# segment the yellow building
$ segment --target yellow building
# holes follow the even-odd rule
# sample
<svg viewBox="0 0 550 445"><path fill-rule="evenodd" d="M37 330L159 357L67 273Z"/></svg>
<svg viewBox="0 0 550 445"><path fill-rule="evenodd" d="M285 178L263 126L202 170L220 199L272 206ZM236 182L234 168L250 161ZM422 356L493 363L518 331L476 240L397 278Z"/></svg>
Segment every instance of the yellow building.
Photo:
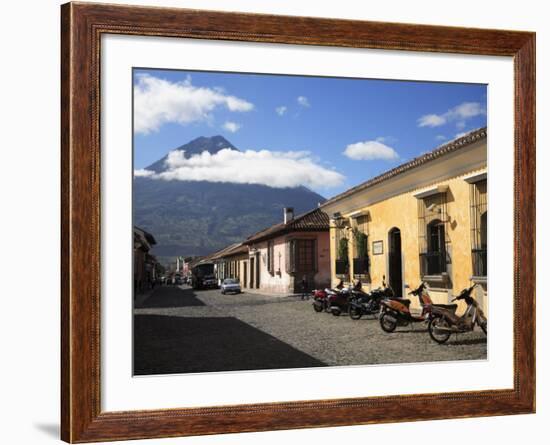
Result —
<svg viewBox="0 0 550 445"><path fill-rule="evenodd" d="M480 284L474 295L486 311L487 298L487 128L481 128L369 180L330 199L320 207L331 216L330 242L331 262L331 277L333 286L341 279L348 282L360 279L366 289L380 287L384 278L398 296L406 296L408 288L413 289L423 281L428 282L432 299L435 303L448 303L451 298L473 282Z"/></svg>

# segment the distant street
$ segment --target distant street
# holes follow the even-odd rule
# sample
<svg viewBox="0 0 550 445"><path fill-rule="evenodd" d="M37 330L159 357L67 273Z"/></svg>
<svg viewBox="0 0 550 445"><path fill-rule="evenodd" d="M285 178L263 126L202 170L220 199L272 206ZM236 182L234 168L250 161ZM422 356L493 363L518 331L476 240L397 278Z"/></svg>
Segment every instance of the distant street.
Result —
<svg viewBox="0 0 550 445"><path fill-rule="evenodd" d="M398 328L396 332L389 334L382 331L377 320L371 317L353 321L346 315L336 317L326 313L314 313L310 301L303 301L298 297L278 297L245 293L237 295L222 295L219 290L196 291L186 286L160 286L149 297L136 303L134 314L134 371L136 375L271 369L394 363L443 361L487 358L486 338L480 330L451 337L447 344L439 345L431 340L423 324Z"/></svg>

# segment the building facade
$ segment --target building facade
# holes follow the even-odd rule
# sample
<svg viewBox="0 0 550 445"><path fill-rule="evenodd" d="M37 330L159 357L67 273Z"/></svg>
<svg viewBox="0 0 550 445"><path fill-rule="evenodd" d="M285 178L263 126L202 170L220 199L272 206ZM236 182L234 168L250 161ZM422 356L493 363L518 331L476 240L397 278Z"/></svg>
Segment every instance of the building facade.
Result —
<svg viewBox="0 0 550 445"><path fill-rule="evenodd" d="M247 273L249 257L248 253L249 251L248 246L244 245L241 243L236 243L212 255L212 259L215 264L215 272L220 286L224 279L229 278L238 279L241 285L241 288L245 287L245 283L247 282Z"/></svg>
<svg viewBox="0 0 550 445"><path fill-rule="evenodd" d="M319 209L312 210L295 218L291 208L285 208L283 214L283 222L252 235L242 243L248 247L248 259L241 280L243 287L250 289L272 294L290 294L300 292L305 288L310 289L329 286L330 280L330 256L329 233L329 219L327 214Z"/></svg>
<svg viewBox="0 0 550 445"><path fill-rule="evenodd" d="M134 294L143 292L153 287L156 280L156 267L157 261L155 256L149 253L150 249L157 243L152 234L134 225L133 232L133 256L134 290Z"/></svg>
<svg viewBox="0 0 550 445"><path fill-rule="evenodd" d="M384 278L398 296L406 296L407 288L415 288L422 281L429 283L431 296L435 303L448 303L451 298L473 282L480 284L476 290L476 299L487 309L487 130L483 128L461 137L336 196L323 204L320 208L331 217L330 238L331 276L332 286L340 281L349 282L359 279L367 289L380 286Z"/></svg>

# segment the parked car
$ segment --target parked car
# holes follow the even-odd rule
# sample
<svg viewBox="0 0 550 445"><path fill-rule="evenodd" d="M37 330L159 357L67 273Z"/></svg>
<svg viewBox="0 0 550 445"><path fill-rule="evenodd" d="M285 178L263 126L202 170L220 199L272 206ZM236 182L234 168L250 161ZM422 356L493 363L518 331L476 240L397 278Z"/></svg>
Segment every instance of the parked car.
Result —
<svg viewBox="0 0 550 445"><path fill-rule="evenodd" d="M240 283L237 279L232 278L228 278L223 281L221 285L221 292L222 294L233 293L239 293L241 292L241 288Z"/></svg>

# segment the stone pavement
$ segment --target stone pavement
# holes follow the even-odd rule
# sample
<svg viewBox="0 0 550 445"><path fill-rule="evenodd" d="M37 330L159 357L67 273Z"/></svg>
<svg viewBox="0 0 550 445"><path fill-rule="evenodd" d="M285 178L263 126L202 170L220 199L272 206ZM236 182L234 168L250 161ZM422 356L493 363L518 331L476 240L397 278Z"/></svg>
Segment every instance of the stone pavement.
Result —
<svg viewBox="0 0 550 445"><path fill-rule="evenodd" d="M423 323L399 328L392 334L384 333L374 317L353 321L346 314L336 318L330 314L314 312L310 300L302 301L299 296L274 296L255 294L221 295L219 290L196 291L186 286L163 286L156 289L149 298L136 304L134 315L134 371L136 375L245 370L297 368L321 366L336 366L486 359L487 347L485 335L479 330L467 334L453 335L447 344L439 345L432 341Z"/></svg>

